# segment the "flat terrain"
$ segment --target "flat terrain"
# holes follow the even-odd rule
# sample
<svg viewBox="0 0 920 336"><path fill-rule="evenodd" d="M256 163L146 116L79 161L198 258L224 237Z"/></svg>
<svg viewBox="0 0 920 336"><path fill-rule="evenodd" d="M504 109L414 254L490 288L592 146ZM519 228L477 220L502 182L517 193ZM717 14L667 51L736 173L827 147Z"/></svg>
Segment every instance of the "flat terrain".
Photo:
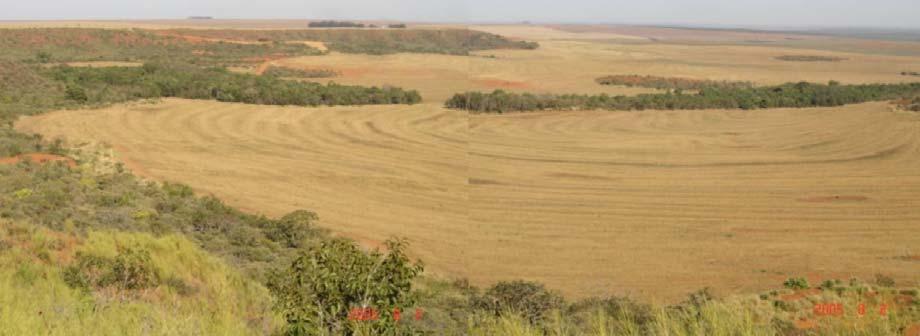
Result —
<svg viewBox="0 0 920 336"><path fill-rule="evenodd" d="M638 94L653 90L596 85L597 76L634 74L699 79L751 81L763 85L800 81L858 83L909 82L917 78L899 75L903 71L920 71L920 44L756 33L617 27L476 26L471 28L539 41L540 49L480 51L473 56L398 54L382 56L343 54L277 59L241 71L256 72L270 65L339 71L342 76L318 81L419 89L424 105L317 108L277 107L168 99L158 104L126 104L97 110L63 111L19 120L18 129L68 139L70 143L101 142L109 145L133 172L149 178L187 183L247 211L276 215L303 208L319 212L324 226L372 247L392 235L409 237L413 251L436 274L467 277L479 284L521 278L540 281L571 296L626 294L671 302L707 285L721 292L746 292L771 288L791 276L808 276L812 280L890 275L905 285L920 282L920 266L914 258L920 249L920 154L920 115L896 111L886 102L833 108L744 111L547 112L509 115L474 115L442 108L443 101L458 91L503 89L520 92ZM301 22L176 22L134 22L147 28L184 26L277 28ZM839 62L789 62L775 59L787 54L846 58ZM124 22L96 22L100 25L129 25Z"/></svg>
<svg viewBox="0 0 920 336"><path fill-rule="evenodd" d="M128 165L143 177L184 182L245 209L276 216L301 207L318 211L325 226L370 245L392 235L409 237L415 255L424 259L434 273L468 277L477 283L520 278L539 280L572 296L623 293L669 301L707 285L730 293L768 288L792 275L845 278L886 273L903 280L920 279L917 262L898 258L915 253L920 240L916 234L920 196L920 116L895 111L886 103L803 110L594 112L555 112L509 115L472 115L435 106L303 108L259 106L169 99L159 104L134 104L97 110L57 112L20 121L19 129L77 141L100 141L111 145Z"/></svg>
<svg viewBox="0 0 920 336"><path fill-rule="evenodd" d="M340 72L342 76L318 81L365 85L391 85L420 90L424 99L432 103L440 103L456 93L469 90L488 91L499 89L510 91L545 93L619 94L630 95L653 92L649 89L597 85L593 79L609 74L635 74L717 80L751 81L764 86L804 80L825 83L831 80L849 83L910 82L915 78L899 75L905 69L920 69L920 57L887 56L825 51L808 51L804 54L847 58L840 62L793 62L777 60L778 56L803 54L802 49L755 46L696 46L661 44L623 44L582 41L541 41L541 48L534 50L499 50L478 52L473 57L445 55L403 54L376 56L333 53L326 56L309 56L270 61L274 65L305 69L330 69Z"/></svg>

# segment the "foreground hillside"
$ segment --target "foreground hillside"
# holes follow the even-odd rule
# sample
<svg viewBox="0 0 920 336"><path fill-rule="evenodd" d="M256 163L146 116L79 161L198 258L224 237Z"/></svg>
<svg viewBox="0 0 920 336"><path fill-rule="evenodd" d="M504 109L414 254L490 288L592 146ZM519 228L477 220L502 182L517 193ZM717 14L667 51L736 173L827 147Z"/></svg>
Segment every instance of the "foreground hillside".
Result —
<svg viewBox="0 0 920 336"><path fill-rule="evenodd" d="M180 235L153 236L149 234L112 231L90 231L80 234L70 231L54 231L28 222L0 220L0 277L0 335L121 335L134 334L157 335L195 335L268 334L281 323L271 312L271 299L266 289L257 282L244 276ZM92 283L77 284L82 280L98 280Z"/></svg>

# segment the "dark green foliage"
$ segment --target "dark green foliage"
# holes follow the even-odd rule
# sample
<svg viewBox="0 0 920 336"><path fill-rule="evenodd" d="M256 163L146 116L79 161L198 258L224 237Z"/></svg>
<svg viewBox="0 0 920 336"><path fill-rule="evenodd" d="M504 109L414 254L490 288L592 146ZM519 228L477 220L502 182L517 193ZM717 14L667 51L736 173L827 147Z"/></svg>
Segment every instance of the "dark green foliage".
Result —
<svg viewBox="0 0 920 336"><path fill-rule="evenodd" d="M729 81L721 81L701 80L673 77L644 76L638 75L614 75L602 77L595 80L602 85L621 85L629 87L640 87L660 89L685 90L699 90L710 87L717 88L751 88L754 86L752 82Z"/></svg>
<svg viewBox="0 0 920 336"><path fill-rule="evenodd" d="M422 272L422 264L412 263L405 254L406 245L403 241L391 240L386 242L386 253L375 251L368 253L363 252L351 240L331 239L308 249L287 268L273 275L269 287L277 299L278 309L287 321L286 335L314 335L319 334L350 335L359 323L364 328L369 328L374 335L399 335L412 333L411 326L394 321L393 309L407 310L415 305L416 299L412 293L413 280ZM370 308L379 312L379 318L371 321L349 321L349 312L356 308Z"/></svg>
<svg viewBox="0 0 920 336"><path fill-rule="evenodd" d="M267 76L283 78L324 78L335 77L340 75L337 71L326 69L301 69L273 66L269 66L262 74L263 76Z"/></svg>
<svg viewBox="0 0 920 336"><path fill-rule="evenodd" d="M309 237L314 234L313 222L317 221L318 217L315 213L304 210L299 210L286 215L274 222L273 226L267 229L266 235L270 239L287 247L295 248L302 247Z"/></svg>
<svg viewBox="0 0 920 336"><path fill-rule="evenodd" d="M902 74L900 75L905 76L911 76L920 77L920 72L912 71L905 71L900 73Z"/></svg>
<svg viewBox="0 0 920 336"><path fill-rule="evenodd" d="M77 85L68 85L65 90L65 94L66 98L75 102L80 103L84 103L88 101L88 97L85 90L81 87Z"/></svg>
<svg viewBox="0 0 920 336"><path fill-rule="evenodd" d="M789 278L783 283L784 287L791 289L797 290L802 289L806 289L811 288L806 278Z"/></svg>
<svg viewBox="0 0 920 336"><path fill-rule="evenodd" d="M776 57L777 60L787 61L802 62L838 62L842 61L847 60L847 58L828 56L802 55L785 55Z"/></svg>
<svg viewBox="0 0 920 336"><path fill-rule="evenodd" d="M174 97L248 103L252 104L309 106L330 105L405 104L420 103L421 98L417 91L406 91L399 88L387 87L380 88L288 81L270 77L233 73L221 68L202 68L192 65L157 63L149 63L142 67L81 68L62 66L55 67L42 73L46 76L60 82L69 83L65 94L70 100L93 103L106 103L145 98Z"/></svg>
<svg viewBox="0 0 920 336"><path fill-rule="evenodd" d="M346 21L334 21L328 20L330 21L322 21L310 22L307 27L314 28L363 28L367 27L365 24Z"/></svg>
<svg viewBox="0 0 920 336"><path fill-rule="evenodd" d="M508 312L519 314L533 323L541 321L549 311L562 308L565 304L562 296L546 289L542 284L518 280L511 282L500 282L491 287L481 296L475 298L472 303L476 309L481 309L498 315Z"/></svg>
<svg viewBox="0 0 920 336"><path fill-rule="evenodd" d="M396 29L403 29L407 28L407 25L405 24L391 24L387 26L387 28Z"/></svg>
<svg viewBox="0 0 920 336"><path fill-rule="evenodd" d="M467 55L472 51L494 49L535 49L539 47L536 42L514 41L498 35L477 31L462 29L377 29L370 30L354 29L318 29L296 30L210 30L187 29L170 31L174 34L210 38L255 41L263 40L278 41L323 41L330 50L347 53L356 53L380 55L404 52Z"/></svg>
<svg viewBox="0 0 920 336"><path fill-rule="evenodd" d="M547 110L565 110L569 109L582 110L602 109L613 110L642 110L649 109L672 110L713 109L749 109L835 106L872 101L891 100L920 93L920 83L899 84L827 85L802 82L770 87L762 87L743 89L706 87L696 94L669 93L659 94L645 94L636 96L582 95L540 95L511 93L499 90L490 93L470 92L455 95L445 103L448 108L463 109L475 112L491 112L496 113Z"/></svg>
<svg viewBox="0 0 920 336"><path fill-rule="evenodd" d="M157 286L160 281L158 271L153 263L148 251L128 248L120 251L114 259L81 253L77 253L74 263L70 266L64 269L62 276L65 282L73 288L80 288L88 291L103 288L112 287L123 290L141 290Z"/></svg>

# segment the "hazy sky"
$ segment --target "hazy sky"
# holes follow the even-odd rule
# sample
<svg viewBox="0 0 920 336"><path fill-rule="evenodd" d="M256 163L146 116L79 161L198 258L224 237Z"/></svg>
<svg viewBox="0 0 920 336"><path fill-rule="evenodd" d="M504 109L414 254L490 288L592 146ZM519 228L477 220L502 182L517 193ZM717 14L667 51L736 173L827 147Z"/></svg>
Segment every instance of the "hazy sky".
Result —
<svg viewBox="0 0 920 336"><path fill-rule="evenodd" d="M213 16L221 18L283 18L384 19L415 21L438 21L467 22L496 21L511 22L527 20L538 22L648 23L750 26L832 26L920 28L920 0L698 0L688 1L666 0L142 0L0 0L0 20L55 19L125 19L182 18L193 15Z"/></svg>

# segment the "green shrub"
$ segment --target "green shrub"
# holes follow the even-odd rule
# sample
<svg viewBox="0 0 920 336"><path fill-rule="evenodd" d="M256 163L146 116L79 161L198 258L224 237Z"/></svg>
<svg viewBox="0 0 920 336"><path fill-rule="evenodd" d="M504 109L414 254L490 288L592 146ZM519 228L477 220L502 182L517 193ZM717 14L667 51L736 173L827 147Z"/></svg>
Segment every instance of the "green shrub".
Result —
<svg viewBox="0 0 920 336"><path fill-rule="evenodd" d="M51 62L52 58L52 55L48 52L44 51L40 51L36 53L36 57L35 58L37 62L42 63L47 63Z"/></svg>
<svg viewBox="0 0 920 336"><path fill-rule="evenodd" d="M274 223L272 227L267 230L266 234L268 238L285 246L293 248L302 247L309 236L313 235L313 222L318 221L318 216L313 212L303 210L299 210L284 216Z"/></svg>
<svg viewBox="0 0 920 336"><path fill-rule="evenodd" d="M86 91L82 87L74 85L68 85L65 91L66 97L68 99L80 103L84 103L88 101L88 97Z"/></svg>
<svg viewBox="0 0 920 336"><path fill-rule="evenodd" d="M127 248L119 252L114 259L88 254L78 253L73 264L64 269L62 276L65 282L72 287L89 291L103 288L112 287L124 290L141 290L157 286L159 282L159 274L151 259L149 252L138 249Z"/></svg>
<svg viewBox="0 0 920 336"><path fill-rule="evenodd" d="M412 291L413 281L423 270L421 263L411 263L405 253L405 243L397 240L386 241L386 254L378 251L364 253L352 241L333 239L308 249L287 268L272 275L269 287L279 303L277 307L287 322L286 335L351 334L357 327L374 335L390 335L411 333L411 326L394 322L393 309L407 310L415 304L416 298ZM351 310L356 309L373 309L380 314L376 320L347 323Z"/></svg>
<svg viewBox="0 0 920 336"><path fill-rule="evenodd" d="M784 287L795 290L806 289L810 288L808 281L804 278L789 278L783 283Z"/></svg>
<svg viewBox="0 0 920 336"><path fill-rule="evenodd" d="M549 311L562 308L565 304L562 296L545 288L542 284L518 280L510 282L500 282L492 286L481 296L475 298L472 304L477 309L481 309L499 315L508 312L517 314L534 323L543 320Z"/></svg>

